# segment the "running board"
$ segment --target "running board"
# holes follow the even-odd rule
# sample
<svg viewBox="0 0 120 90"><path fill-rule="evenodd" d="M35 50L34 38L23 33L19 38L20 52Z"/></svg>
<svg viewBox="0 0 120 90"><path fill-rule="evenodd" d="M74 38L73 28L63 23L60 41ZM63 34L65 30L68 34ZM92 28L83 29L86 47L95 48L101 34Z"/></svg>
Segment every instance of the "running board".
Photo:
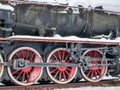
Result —
<svg viewBox="0 0 120 90"><path fill-rule="evenodd" d="M25 36L22 35L18 36L13 36L6 38L0 38L1 41L23 41L38 42L51 42L66 43L76 43L87 44L91 44L106 45L120 45L120 40L118 39L119 40L115 39L114 40L106 39L96 39L84 38L80 38L75 36L63 37L59 36L55 37L48 37L34 36Z"/></svg>

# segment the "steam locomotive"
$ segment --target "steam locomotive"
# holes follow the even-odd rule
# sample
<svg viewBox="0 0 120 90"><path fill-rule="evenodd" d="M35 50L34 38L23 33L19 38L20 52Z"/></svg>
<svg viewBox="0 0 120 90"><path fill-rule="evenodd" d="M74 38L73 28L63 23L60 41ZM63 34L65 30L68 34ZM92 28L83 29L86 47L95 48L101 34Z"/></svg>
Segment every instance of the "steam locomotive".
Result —
<svg viewBox="0 0 120 90"><path fill-rule="evenodd" d="M119 13L108 11L103 10L102 7L97 7L94 9L84 8L81 6L76 7L64 5L54 5L42 3L24 2L21 1L16 3L14 7L14 12L7 10L0 10L0 69L0 78L2 83L7 84L13 83L17 85L21 85L25 86L34 84L36 82L44 83L53 82L60 84L66 84L66 83L79 81L83 78L88 81L93 82L97 82L101 80L105 76L119 77L120 73L120 47L118 42L114 42L115 38L120 37L120 17ZM73 39L68 40L63 37L68 36L74 36L79 38L84 41L77 41ZM105 38L106 42L102 41L98 41L102 39L100 38ZM54 36L59 33L59 37L56 39ZM13 13L15 14L13 17Z"/></svg>

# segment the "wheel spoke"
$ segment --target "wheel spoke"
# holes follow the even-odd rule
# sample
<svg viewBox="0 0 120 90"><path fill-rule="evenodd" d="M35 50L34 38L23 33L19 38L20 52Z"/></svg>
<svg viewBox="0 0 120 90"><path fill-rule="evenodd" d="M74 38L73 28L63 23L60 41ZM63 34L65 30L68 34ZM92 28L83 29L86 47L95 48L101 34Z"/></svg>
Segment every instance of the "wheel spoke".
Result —
<svg viewBox="0 0 120 90"><path fill-rule="evenodd" d="M68 53L64 60L66 63L70 55Z"/></svg>
<svg viewBox="0 0 120 90"><path fill-rule="evenodd" d="M60 72L59 75L59 80L61 80L62 76L62 72Z"/></svg>
<svg viewBox="0 0 120 90"><path fill-rule="evenodd" d="M54 78L56 78L59 72L58 70L54 76Z"/></svg>
<svg viewBox="0 0 120 90"><path fill-rule="evenodd" d="M2 65L0 65L0 74L2 70Z"/></svg>
<svg viewBox="0 0 120 90"><path fill-rule="evenodd" d="M74 63L76 62L72 59L69 59L65 62L70 63Z"/></svg>
<svg viewBox="0 0 120 90"><path fill-rule="evenodd" d="M21 70L19 69L20 70L15 70L11 73L14 74L15 74L19 72Z"/></svg>
<svg viewBox="0 0 120 90"><path fill-rule="evenodd" d="M23 72L21 71L16 78L17 80L21 78L18 78L21 76Z"/></svg>
<svg viewBox="0 0 120 90"><path fill-rule="evenodd" d="M70 71L71 71L71 70L68 66L66 69Z"/></svg>
<svg viewBox="0 0 120 90"><path fill-rule="evenodd" d="M85 68L84 73L88 71L88 69L86 69Z"/></svg>
<svg viewBox="0 0 120 90"><path fill-rule="evenodd" d="M75 67L71 66L71 67L64 66L59 66L55 68L53 67L47 67L47 72L48 74L51 79L52 80L57 83L62 84L68 83L68 82L72 81L72 80L75 76L77 72L77 67L73 66ZM57 62L61 62L65 63L69 61L69 63L75 63L75 60L68 60L70 55L69 51L67 49L63 48L58 48L54 50L50 53L50 54L47 59L47 63L55 61L54 59L58 60L57 61Z"/></svg>
<svg viewBox="0 0 120 90"><path fill-rule="evenodd" d="M101 64L106 64L106 62L104 59L105 62L101 61L103 60L99 61L95 58L102 58L103 55L101 51L97 50L88 50L83 53L83 57L91 57L92 61L91 59L91 64L96 64L95 66L92 66L87 69L83 67L82 69L81 67L81 72L84 78L89 81L92 82L96 82L100 81L105 74L106 74L107 68L106 67L108 66L103 66L106 68L102 69L104 68L101 68L101 66L97 66L97 64L99 64L103 65ZM87 60L84 62L87 63ZM83 60L85 60L84 58Z"/></svg>
<svg viewBox="0 0 120 90"><path fill-rule="evenodd" d="M24 50L21 51L22 55L22 58L25 58L24 51Z"/></svg>
<svg viewBox="0 0 120 90"><path fill-rule="evenodd" d="M92 57L98 57L97 54L98 53L94 51L94 56Z"/></svg>
<svg viewBox="0 0 120 90"><path fill-rule="evenodd" d="M63 73L64 81L66 80L66 76L64 71Z"/></svg>
<svg viewBox="0 0 120 90"><path fill-rule="evenodd" d="M18 58L23 58L22 50L23 51L22 49L20 52L19 50L19 55L20 57Z"/></svg>
<svg viewBox="0 0 120 90"><path fill-rule="evenodd" d="M23 72L22 78L22 82L24 82L25 78L25 72Z"/></svg>
<svg viewBox="0 0 120 90"><path fill-rule="evenodd" d="M52 55L56 58L55 59L59 61L59 60L55 54Z"/></svg>
<svg viewBox="0 0 120 90"><path fill-rule="evenodd" d="M64 60L65 51L63 49L62 54L62 60Z"/></svg>
<svg viewBox="0 0 120 90"><path fill-rule="evenodd" d="M93 52L92 51L88 53L89 54L87 55L92 57L93 56Z"/></svg>
<svg viewBox="0 0 120 90"><path fill-rule="evenodd" d="M97 79L97 77L99 74L97 76L97 69L95 72L95 79Z"/></svg>
<svg viewBox="0 0 120 90"><path fill-rule="evenodd" d="M23 52L22 54L23 50L21 50L20 52L19 50L19 54L21 58L25 58L23 56Z"/></svg>
<svg viewBox="0 0 120 90"><path fill-rule="evenodd" d="M65 72L69 79L70 75L67 70Z"/></svg>
<svg viewBox="0 0 120 90"><path fill-rule="evenodd" d="M61 59L62 61L61 56L59 49L57 52L59 60L61 61Z"/></svg>
<svg viewBox="0 0 120 90"><path fill-rule="evenodd" d="M29 79L30 78L29 73L30 72L26 72L27 79Z"/></svg>
<svg viewBox="0 0 120 90"><path fill-rule="evenodd" d="M89 77L91 72L91 70L87 73L87 77Z"/></svg>
<svg viewBox="0 0 120 90"><path fill-rule="evenodd" d="M95 78L94 77L94 70L92 70L91 73L91 79Z"/></svg>
<svg viewBox="0 0 120 90"><path fill-rule="evenodd" d="M16 58L21 58L19 55L19 53L14 54L18 57Z"/></svg>
<svg viewBox="0 0 120 90"><path fill-rule="evenodd" d="M29 60L29 50L26 50L26 59Z"/></svg>
<svg viewBox="0 0 120 90"><path fill-rule="evenodd" d="M102 73L98 70L96 70L99 75Z"/></svg>
<svg viewBox="0 0 120 90"><path fill-rule="evenodd" d="M14 83L18 85L24 85L22 86L31 85L35 82L38 81L41 76L42 76L43 68L44 67L40 67L32 66L34 67L28 66L30 67L23 68L19 68L15 70L14 71L13 67L9 67L7 68L9 76L10 76L10 78L13 82ZM41 63L43 62L41 57L39 53L34 49L29 47L22 47L18 48L11 53L8 60L10 61L8 62L12 62L10 63L14 62L13 60L17 59L21 59L25 60L30 63L32 62L33 63Z"/></svg>
<svg viewBox="0 0 120 90"><path fill-rule="evenodd" d="M57 69L57 68L54 69L50 72L53 73L58 70Z"/></svg>
<svg viewBox="0 0 120 90"><path fill-rule="evenodd" d="M32 55L29 60L32 62L34 62L33 59L34 61L35 54L33 52Z"/></svg>
<svg viewBox="0 0 120 90"><path fill-rule="evenodd" d="M0 79L3 74L4 70L4 65L0 65ZM1 53L0 56L0 63L4 63Z"/></svg>

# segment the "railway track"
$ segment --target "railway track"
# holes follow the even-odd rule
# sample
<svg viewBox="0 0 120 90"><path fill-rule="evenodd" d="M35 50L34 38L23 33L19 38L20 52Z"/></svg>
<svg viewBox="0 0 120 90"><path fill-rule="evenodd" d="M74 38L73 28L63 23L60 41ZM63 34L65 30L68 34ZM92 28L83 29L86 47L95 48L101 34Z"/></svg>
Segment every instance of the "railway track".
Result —
<svg viewBox="0 0 120 90"><path fill-rule="evenodd" d="M105 80L103 81L99 81L101 82L94 83L83 81L82 81L78 83L73 83L65 84L59 85L61 84L54 84L40 85L26 86L0 86L0 90L53 90L63 88L76 88L80 87L93 86L102 86L106 87L111 86L120 86L120 81L111 80L107 81L109 80Z"/></svg>

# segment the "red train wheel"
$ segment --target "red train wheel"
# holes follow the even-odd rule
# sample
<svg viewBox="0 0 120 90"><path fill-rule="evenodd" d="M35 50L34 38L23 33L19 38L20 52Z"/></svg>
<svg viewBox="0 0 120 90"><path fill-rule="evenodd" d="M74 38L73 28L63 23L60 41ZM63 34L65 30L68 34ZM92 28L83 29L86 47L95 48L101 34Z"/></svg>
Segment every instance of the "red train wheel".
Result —
<svg viewBox="0 0 120 90"><path fill-rule="evenodd" d="M55 82L55 83L64 84L69 82L72 81L75 76L77 72L77 67L75 66L70 67L66 66L59 66L57 67L47 67L47 72L51 80ZM49 54L49 55L47 59L47 63L61 63L59 62L66 63L75 63L75 60L73 59L71 60L69 59L70 55L69 51L64 48L58 48L54 50Z"/></svg>
<svg viewBox="0 0 120 90"><path fill-rule="evenodd" d="M0 65L0 79L4 71L4 66L2 65ZM0 53L0 63L3 63L3 59Z"/></svg>
<svg viewBox="0 0 120 90"><path fill-rule="evenodd" d="M29 67L18 69L14 69L13 67L9 67L7 68L9 76L10 76L10 78L13 82L14 83L18 85L22 85L25 86L34 84L41 76L43 71L43 67L37 67L27 66ZM29 47L21 47L13 51L10 55L8 60L9 60L8 62L12 64L13 60L18 59L23 59L27 61L28 62L37 63L41 63L43 62L41 57L38 52L34 49Z"/></svg>
<svg viewBox="0 0 120 90"><path fill-rule="evenodd" d="M88 62L92 64L96 64L96 66L94 65L95 66L90 66L87 68L83 68L85 67L81 68L81 72L84 78L89 81L92 82L97 82L101 80L106 73L107 71L107 66L97 66L97 64L105 64L108 62L106 60L102 60L102 56L103 56L102 52L98 50L87 50L87 51L83 53L83 57L93 58L90 62L86 60L85 64L87 62ZM99 58L100 59L101 57L101 60L95 60L95 58Z"/></svg>

